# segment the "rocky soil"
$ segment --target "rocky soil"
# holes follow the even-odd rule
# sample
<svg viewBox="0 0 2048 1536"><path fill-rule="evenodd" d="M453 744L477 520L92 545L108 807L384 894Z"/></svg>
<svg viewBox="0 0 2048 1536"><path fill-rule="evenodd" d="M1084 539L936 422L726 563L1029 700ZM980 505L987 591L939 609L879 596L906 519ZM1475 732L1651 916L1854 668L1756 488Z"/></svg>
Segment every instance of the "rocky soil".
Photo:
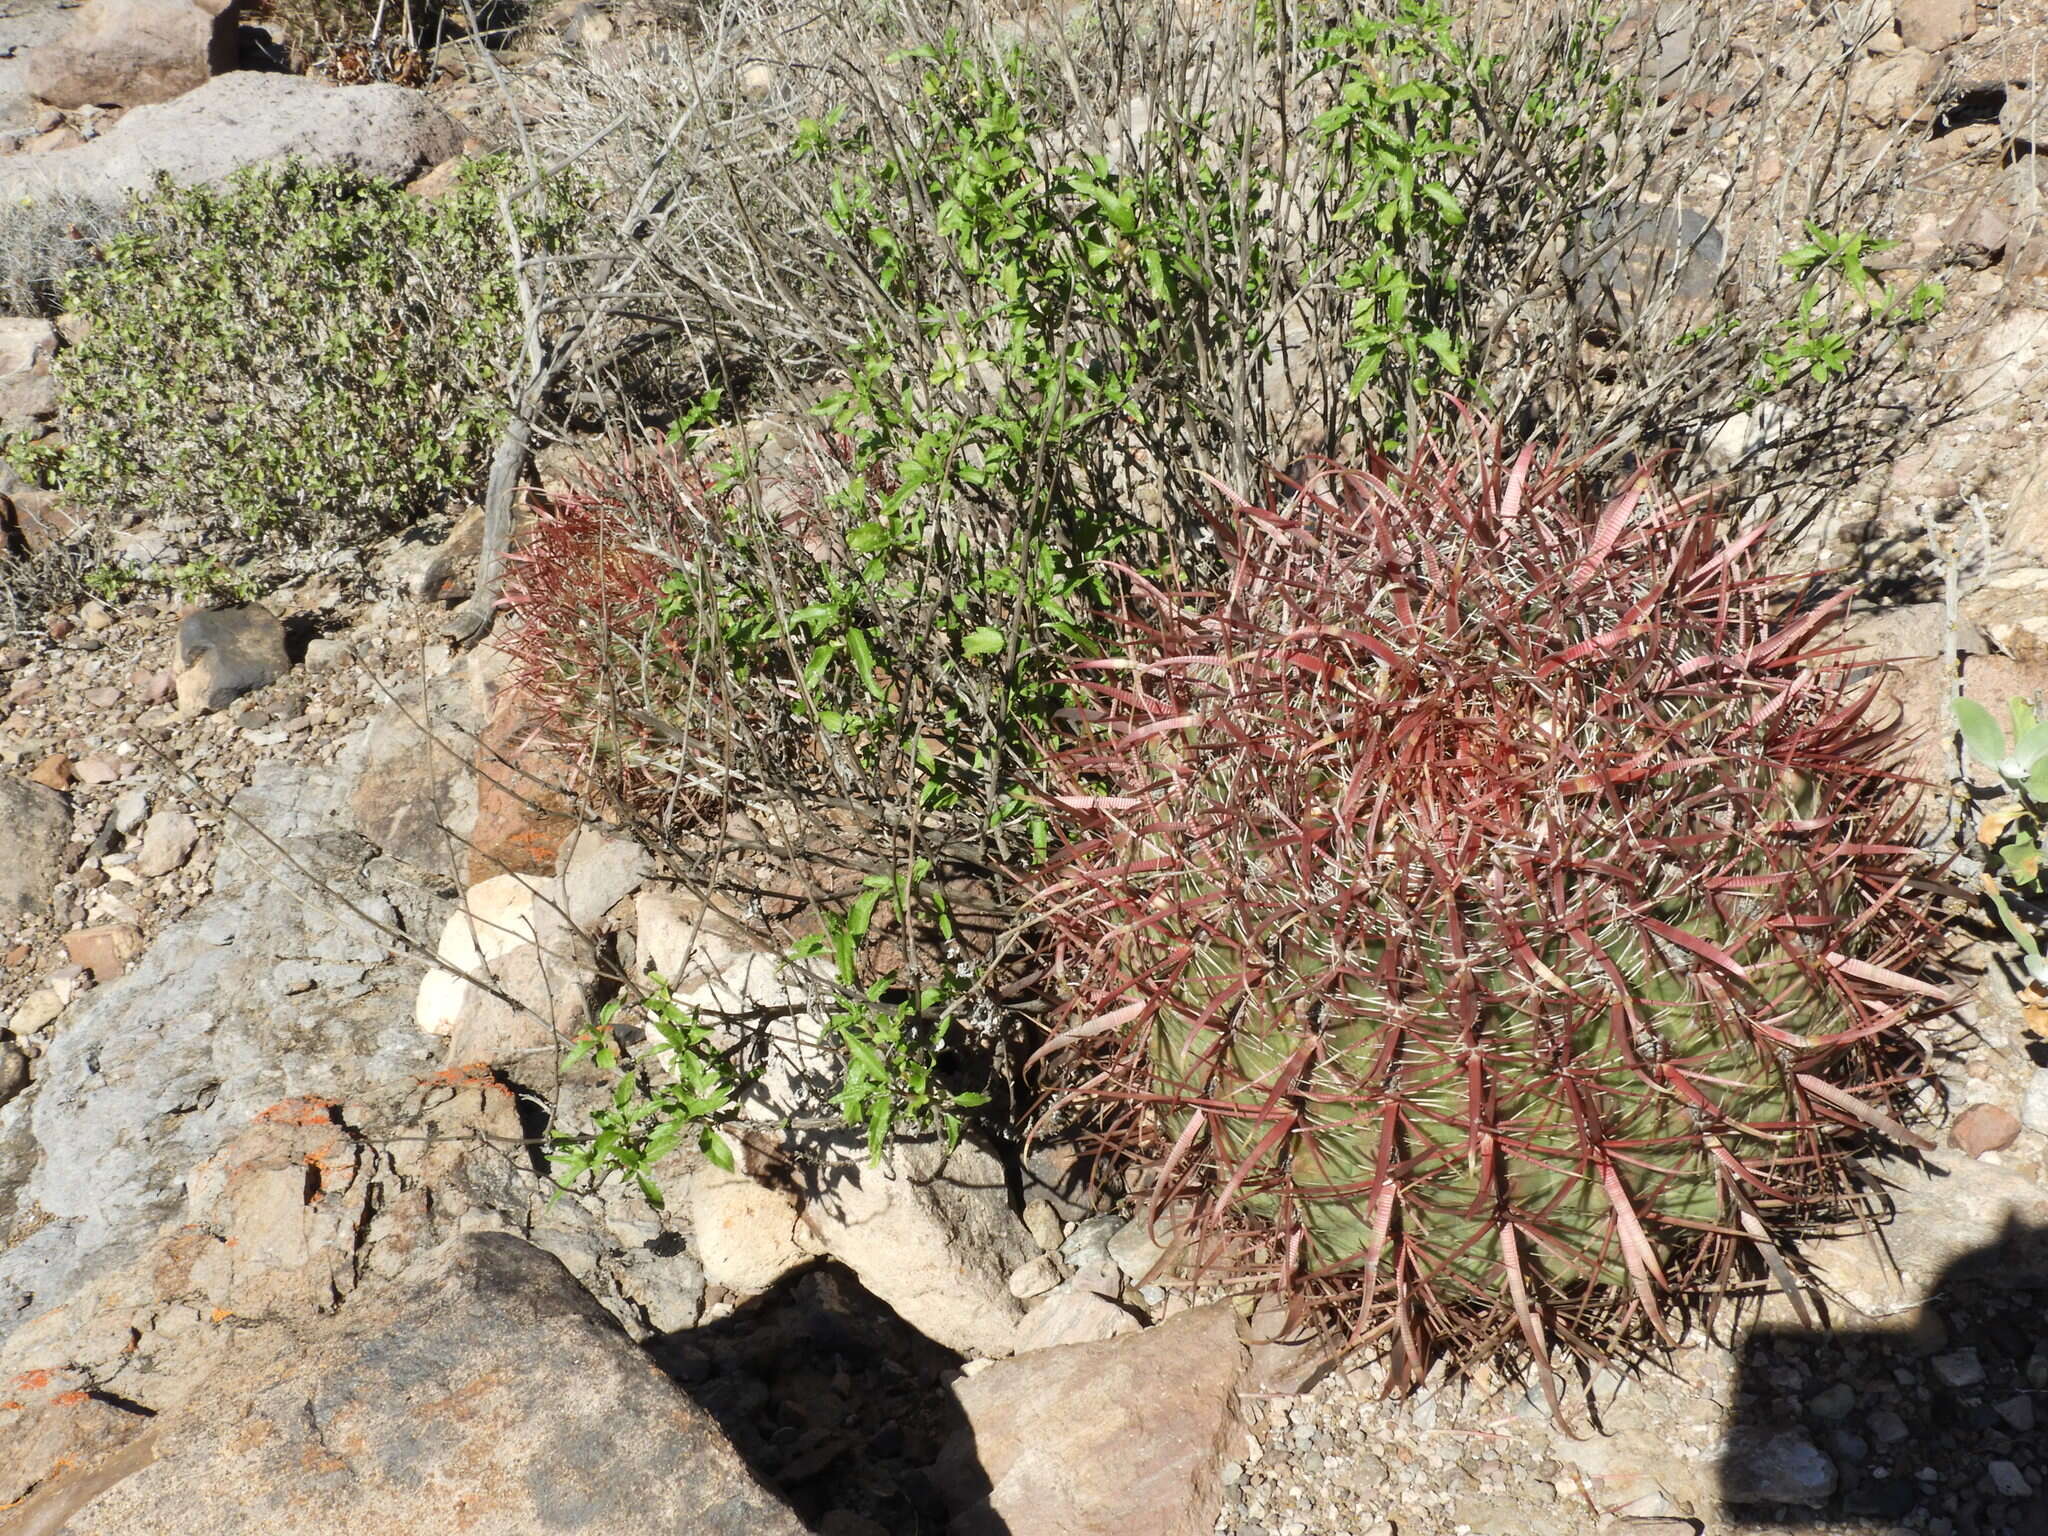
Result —
<svg viewBox="0 0 2048 1536"><path fill-rule="evenodd" d="M1075 1190L1056 1156L906 1143L874 1167L828 1138L745 1137L737 1171L673 1153L659 1209L623 1185L563 1195L546 1176L541 1141L606 1091L561 1063L559 1044L625 954L656 960L682 996L769 1005L802 998L804 976L713 923L634 848L579 820L533 752L502 655L450 652L439 631L476 548L473 524L427 528L233 611L66 599L0 651L0 1530L910 1532L1044 1536L1485 1536L1622 1531L2023 1536L2048 1532L2048 1328L2048 1043L1980 934L1958 937L1983 986L1935 1045L1927 1106L1943 1148L1878 1170L1892 1222L1808 1252L1827 1328L1775 1296L1696 1321L1674 1355L1589 1382L1561 1427L1530 1383L1480 1375L1387 1401L1375 1366L1330 1361L1245 1302L1186 1281L1133 1213ZM1719 27L1727 78L1692 131L1720 136L1713 174L1771 185L1799 152L1812 64L1851 48L1849 157L1906 142L1888 274L1941 277L1954 300L1931 343L1934 371L1963 383L1970 408L1909 458L1847 489L1813 538L1875 583L1861 626L1937 780L1946 779L1943 647L1953 636L1972 697L2048 696L2048 222L2033 139L2048 67L2048 4L1877 0L1857 6L1659 7L1638 19L1689 52ZM115 191L159 171L198 180L287 148L408 181L490 132L488 69L456 48L427 92L223 68L259 45L230 7L168 0L0 8L0 208L25 190ZM0 425L47 421L56 325L0 319ZM653 12L595 1L556 11L520 47L530 63L657 24ZM81 513L0 477L8 541L34 545Z"/></svg>

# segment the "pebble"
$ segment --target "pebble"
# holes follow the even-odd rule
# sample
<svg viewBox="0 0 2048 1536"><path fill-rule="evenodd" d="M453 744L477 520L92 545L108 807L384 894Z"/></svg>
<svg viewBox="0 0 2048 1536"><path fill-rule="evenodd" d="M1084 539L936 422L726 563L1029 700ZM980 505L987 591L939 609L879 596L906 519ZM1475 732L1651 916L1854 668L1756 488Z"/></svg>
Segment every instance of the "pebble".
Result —
<svg viewBox="0 0 2048 1536"><path fill-rule="evenodd" d="M124 837L132 835L149 817L149 800L146 791L138 789L129 791L116 799L113 806L112 813L115 830Z"/></svg>
<svg viewBox="0 0 2048 1536"><path fill-rule="evenodd" d="M1064 1239L1064 1226L1054 1206L1044 1199L1034 1199L1025 1205L1022 1218L1027 1231L1042 1252L1053 1253L1059 1250Z"/></svg>
<svg viewBox="0 0 2048 1536"><path fill-rule="evenodd" d="M1856 1395L1855 1389L1844 1383L1838 1383L1817 1394L1809 1400L1807 1406L1816 1417L1828 1421L1838 1421L1846 1418L1855 1407Z"/></svg>
<svg viewBox="0 0 2048 1536"><path fill-rule="evenodd" d="M1730 1440L1721 1460L1722 1497L1727 1504L1770 1503L1813 1505L1824 1503L1835 1491L1839 1477L1833 1461L1803 1433L1792 1431L1754 1433L1738 1431Z"/></svg>
<svg viewBox="0 0 2048 1536"><path fill-rule="evenodd" d="M2030 1433L2035 1426L2036 1417L2032 1400L2027 1394L2018 1394L1994 1405L1994 1411L2018 1433Z"/></svg>
<svg viewBox="0 0 2048 1536"><path fill-rule="evenodd" d="M1968 1347L1935 1355L1930 1362L1935 1375L1944 1385L1954 1390L1962 1390L1981 1384L1985 1379L1985 1372L1976 1350Z"/></svg>
<svg viewBox="0 0 2048 1536"><path fill-rule="evenodd" d="M2016 1139L2022 1130L2021 1121L2005 1108L1993 1104L1979 1103L1967 1108L1955 1121L1949 1132L1949 1143L1974 1158L2005 1149Z"/></svg>
<svg viewBox="0 0 2048 1536"><path fill-rule="evenodd" d="M2002 1497L2018 1499L2031 1497L2033 1490L2031 1482L2014 1462L2002 1459L1990 1461L1987 1471L1994 1491Z"/></svg>
<svg viewBox="0 0 2048 1536"><path fill-rule="evenodd" d="M1008 1286L1011 1294L1019 1299L1030 1299L1050 1292L1058 1286L1061 1276L1057 1260L1050 1253L1042 1253L1016 1269L1009 1277Z"/></svg>

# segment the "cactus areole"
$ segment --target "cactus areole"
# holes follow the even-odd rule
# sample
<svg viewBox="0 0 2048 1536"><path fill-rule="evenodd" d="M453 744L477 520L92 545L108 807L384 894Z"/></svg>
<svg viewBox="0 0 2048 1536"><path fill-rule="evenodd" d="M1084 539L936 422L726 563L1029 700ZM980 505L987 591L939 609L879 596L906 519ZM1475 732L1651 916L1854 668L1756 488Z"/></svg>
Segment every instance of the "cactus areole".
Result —
<svg viewBox="0 0 2048 1536"><path fill-rule="evenodd" d="M1645 474L1603 500L1577 465L1531 446L1511 455L1471 421L1459 450L1428 443L1404 463L1320 471L1296 492L1222 519L1223 590L1167 591L1134 575L1117 654L1084 667L1081 742L1058 760L1069 841L1040 892L1067 995L1048 1048L1057 1104L1092 1108L1112 1150L1150 1168L1154 1210L1174 1209L1211 1272L1272 1282L1360 1344L1389 1346L1399 1387L1441 1356L1469 1362L1505 1345L1589 1359L1666 1334L1665 1314L1750 1272L1745 1253L1782 1272L1781 1240L1841 1211L1847 1159L1876 1133L1917 1141L1895 1118L1911 1046L1902 1026L1944 1004L1922 859L1907 844L1913 787L1891 771L1891 727L1828 636L1845 600L1764 572L1761 529L1730 536L1703 499L1673 496Z"/></svg>

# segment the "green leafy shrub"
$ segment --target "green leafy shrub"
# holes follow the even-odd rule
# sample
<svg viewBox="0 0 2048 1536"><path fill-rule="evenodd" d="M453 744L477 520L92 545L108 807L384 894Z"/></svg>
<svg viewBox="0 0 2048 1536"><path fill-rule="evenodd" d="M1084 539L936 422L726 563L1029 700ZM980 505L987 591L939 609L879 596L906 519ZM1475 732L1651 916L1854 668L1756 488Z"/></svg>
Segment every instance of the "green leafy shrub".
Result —
<svg viewBox="0 0 2048 1536"><path fill-rule="evenodd" d="M69 284L66 304L85 321L85 334L57 362L64 450L57 486L82 503L173 515L250 540L310 540L407 521L475 488L506 410L507 375L520 359L520 312L497 200L508 170L501 162L478 162L453 193L432 202L346 171L290 165L244 171L225 189L160 187L133 204L127 224ZM556 186L538 209L512 199L528 251L559 249L577 225L571 188Z"/></svg>
<svg viewBox="0 0 2048 1536"><path fill-rule="evenodd" d="M1228 576L1211 591L1139 585L1108 659L1086 666L1088 738L1063 757L1067 847L1041 877L1068 997L1050 1046L1061 1101L1107 1115L1119 1154L1147 1170L1155 1213L1180 1206L1210 1264L1300 1296L1352 1341L1391 1348L1398 1382L1416 1382L1435 1356L1470 1361L1506 1345L1588 1361L1666 1333L1663 1312L1726 1292L1744 1249L1785 1272L1774 1243L1846 1208L1846 1160L1873 1129L1922 1146L1898 1120L1914 1046L1901 1024L1938 1004L1938 937L1874 698L1823 650L1843 601L1794 607L1801 585L1769 576L1754 533L1728 544L1712 508L1640 479L1610 498L1564 455L1506 451L1480 430L1454 443L1315 476L1295 498L1234 508L1218 525Z"/></svg>

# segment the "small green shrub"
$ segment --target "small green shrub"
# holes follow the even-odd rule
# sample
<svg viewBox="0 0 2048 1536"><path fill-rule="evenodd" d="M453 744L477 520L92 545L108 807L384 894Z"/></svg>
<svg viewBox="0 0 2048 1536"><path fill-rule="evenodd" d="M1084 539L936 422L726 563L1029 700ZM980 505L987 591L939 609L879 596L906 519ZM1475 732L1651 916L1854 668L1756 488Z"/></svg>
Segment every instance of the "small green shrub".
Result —
<svg viewBox="0 0 2048 1536"><path fill-rule="evenodd" d="M311 540L347 527L401 524L475 488L506 410L507 372L519 362L519 306L498 207L508 168L491 160L469 167L457 191L432 202L345 171L292 165L244 171L226 189L160 187L133 203L126 228L70 279L66 302L86 323L84 337L57 362L65 446L56 485L81 503L187 516L201 527L256 540ZM576 226L572 190L557 186L540 206L512 199L528 252L557 250Z"/></svg>

